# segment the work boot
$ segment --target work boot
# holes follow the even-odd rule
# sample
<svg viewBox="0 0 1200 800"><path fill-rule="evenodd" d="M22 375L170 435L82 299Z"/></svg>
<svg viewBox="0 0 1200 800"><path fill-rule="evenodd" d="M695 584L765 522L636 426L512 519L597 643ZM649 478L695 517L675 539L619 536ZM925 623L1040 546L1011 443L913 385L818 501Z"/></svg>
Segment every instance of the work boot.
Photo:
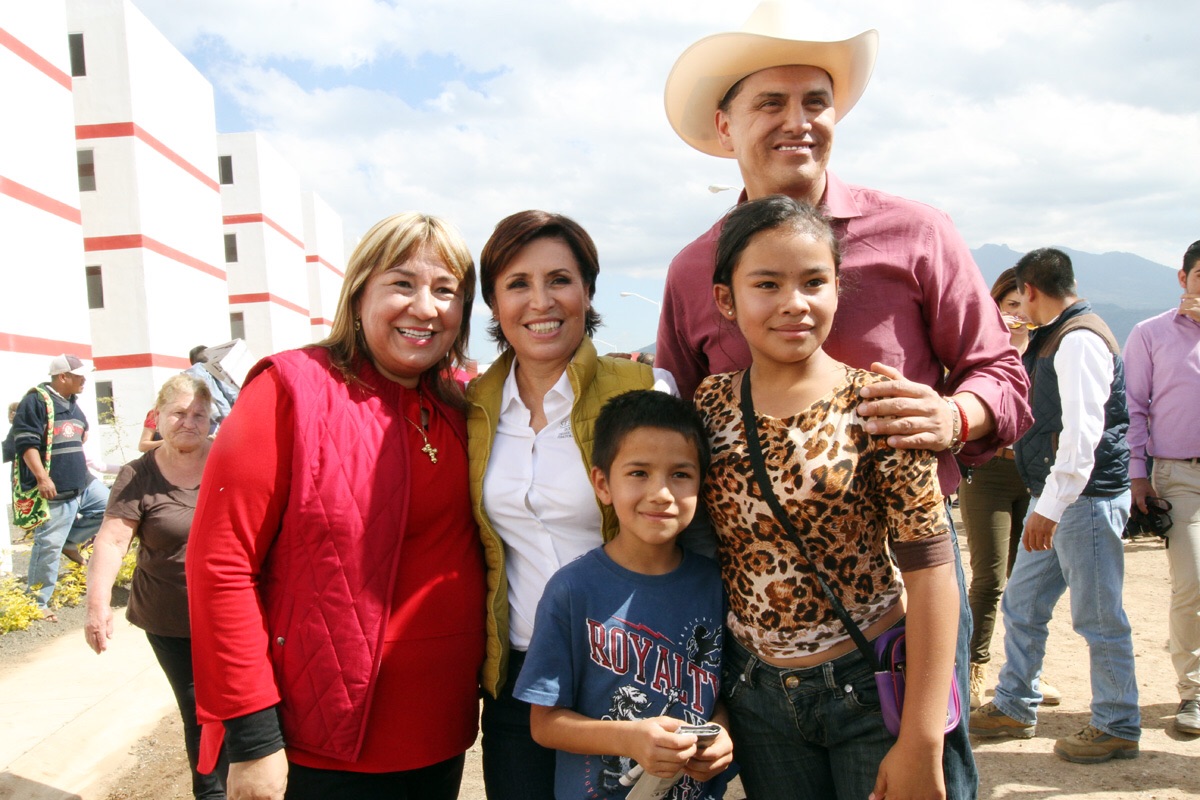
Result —
<svg viewBox="0 0 1200 800"><path fill-rule="evenodd" d="M1130 759L1137 758L1139 754L1139 746L1138 742L1106 734L1089 723L1080 731L1072 735L1057 740L1053 751L1059 756L1069 762L1087 764L1104 762L1114 758L1121 759Z"/></svg>
<svg viewBox="0 0 1200 800"><path fill-rule="evenodd" d="M974 736L989 738L1008 737L1026 739L1032 738L1035 733L1036 725L1022 723L1006 715L992 702L988 702L976 710L971 712L969 719L969 733Z"/></svg>
<svg viewBox="0 0 1200 800"><path fill-rule="evenodd" d="M1047 706L1056 706L1060 705L1062 697L1061 692L1055 687L1050 684L1042 677L1039 681L1039 688L1043 697L1040 705Z"/></svg>
<svg viewBox="0 0 1200 800"><path fill-rule="evenodd" d="M1196 699L1182 700L1175 716L1175 726L1178 731L1189 734L1200 734L1200 700Z"/></svg>
<svg viewBox="0 0 1200 800"><path fill-rule="evenodd" d="M970 710L973 711L981 706L986 684L986 664L978 662L971 662L969 668Z"/></svg>

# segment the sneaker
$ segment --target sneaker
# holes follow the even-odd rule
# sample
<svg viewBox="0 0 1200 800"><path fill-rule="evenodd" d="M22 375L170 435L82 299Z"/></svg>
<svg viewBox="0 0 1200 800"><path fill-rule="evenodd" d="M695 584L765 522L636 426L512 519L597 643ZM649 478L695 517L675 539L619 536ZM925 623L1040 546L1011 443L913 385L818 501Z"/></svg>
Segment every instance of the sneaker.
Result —
<svg viewBox="0 0 1200 800"><path fill-rule="evenodd" d="M1040 705L1047 706L1057 706L1061 704L1062 696L1060 691L1055 687L1051 685L1043 678L1039 682L1039 687L1043 697Z"/></svg>
<svg viewBox="0 0 1200 800"><path fill-rule="evenodd" d="M1195 734L1200 734L1200 699L1182 700L1175 716L1175 728L1182 733Z"/></svg>
<svg viewBox="0 0 1200 800"><path fill-rule="evenodd" d="M1032 738L1035 733L1036 725L1022 723L1006 715L992 702L988 702L976 710L971 712L969 719L969 731L971 735L986 738L1009 737L1025 739Z"/></svg>
<svg viewBox="0 0 1200 800"><path fill-rule="evenodd" d="M1063 759L1073 763L1091 764L1104 762L1114 758L1119 759L1133 759L1139 756L1139 746L1138 742L1106 734L1090 724L1075 734L1057 740L1054 747L1054 752Z"/></svg>
<svg viewBox="0 0 1200 800"><path fill-rule="evenodd" d="M986 684L986 665L983 663L971 662L969 668L970 708L973 711L982 705L982 697L984 693Z"/></svg>

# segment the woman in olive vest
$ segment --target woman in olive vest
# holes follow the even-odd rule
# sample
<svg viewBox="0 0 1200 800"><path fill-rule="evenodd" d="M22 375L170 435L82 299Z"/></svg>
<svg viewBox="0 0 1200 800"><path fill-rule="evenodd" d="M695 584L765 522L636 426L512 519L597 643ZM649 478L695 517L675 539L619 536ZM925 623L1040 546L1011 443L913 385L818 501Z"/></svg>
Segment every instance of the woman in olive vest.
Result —
<svg viewBox="0 0 1200 800"><path fill-rule="evenodd" d="M472 501L484 545L487 570L487 650L483 673L483 767L489 800L541 799L554 796L554 752L535 744L529 730L529 705L511 696L532 634L535 611L548 579L560 567L612 537L616 531L616 518L596 500L589 478L594 420L606 399L626 391L652 387L678 394L670 374L630 360L598 356L590 338L601 320L592 306L599 267L595 244L581 225L562 215L530 209L502 219L484 247L480 260L481 295L494 315L488 329L502 353L488 371L473 382L468 391L468 431Z"/></svg>

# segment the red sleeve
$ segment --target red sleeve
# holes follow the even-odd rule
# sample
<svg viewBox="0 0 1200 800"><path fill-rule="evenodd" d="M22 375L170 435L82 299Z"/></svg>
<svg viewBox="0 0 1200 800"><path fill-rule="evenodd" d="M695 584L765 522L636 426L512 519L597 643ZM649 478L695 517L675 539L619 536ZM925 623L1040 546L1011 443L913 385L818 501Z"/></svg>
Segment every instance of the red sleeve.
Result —
<svg viewBox="0 0 1200 800"><path fill-rule="evenodd" d="M157 417L157 410L154 408L150 409L145 418L143 425L144 428L152 429L156 429Z"/></svg>
<svg viewBox="0 0 1200 800"><path fill-rule="evenodd" d="M245 387L232 414L223 422L206 464L190 536L186 562L197 707L199 722L208 723L238 717L276 705L281 699L268 656L267 623L259 591L260 571L279 529L290 488L294 409L272 366L257 376Z"/></svg>

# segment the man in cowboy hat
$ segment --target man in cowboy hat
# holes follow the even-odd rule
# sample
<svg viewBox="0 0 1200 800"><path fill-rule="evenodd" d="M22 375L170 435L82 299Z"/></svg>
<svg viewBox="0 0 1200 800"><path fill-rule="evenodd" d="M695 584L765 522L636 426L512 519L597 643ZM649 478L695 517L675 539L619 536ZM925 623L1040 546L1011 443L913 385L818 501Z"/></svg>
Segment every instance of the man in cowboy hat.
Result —
<svg viewBox="0 0 1200 800"><path fill-rule="evenodd" d="M859 408L870 432L887 436L892 446L937 450L942 493L952 494L960 479L955 453L968 465L984 463L998 447L1014 442L1030 424L1027 376L967 247L946 215L928 206L867 188L845 184L828 170L836 125L861 98L874 66L879 34L872 29L845 41L823 42L788 38L779 3L763 2L740 31L705 37L682 53L667 80L665 97L668 120L683 140L703 153L737 160L745 186L741 201L778 193L824 207L843 249L841 301L825 350L839 361L885 373L894 379L863 389L865 402ZM657 339L656 365L671 371L686 398L706 375L746 368L751 354L735 325L719 318L711 289L713 258L723 219L680 252L668 270ZM975 777L964 721L946 740L947 781L974 787ZM960 628L957 664L965 708L970 621L960 566Z"/></svg>

